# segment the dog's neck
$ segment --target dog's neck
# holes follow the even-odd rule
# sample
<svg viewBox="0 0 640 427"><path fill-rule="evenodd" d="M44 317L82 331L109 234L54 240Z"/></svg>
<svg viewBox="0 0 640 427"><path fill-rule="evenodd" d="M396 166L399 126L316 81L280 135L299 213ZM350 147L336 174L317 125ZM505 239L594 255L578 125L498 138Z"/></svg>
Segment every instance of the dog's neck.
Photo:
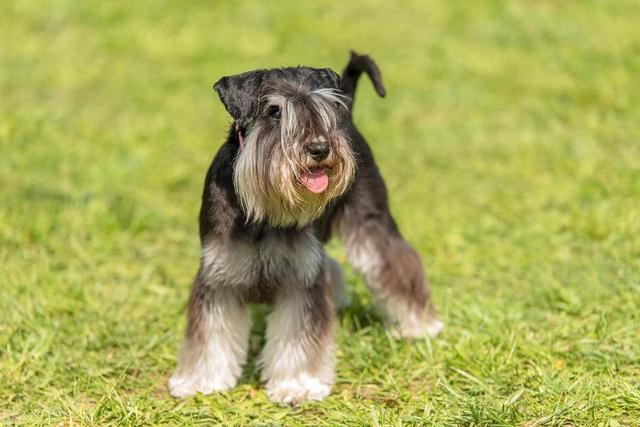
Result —
<svg viewBox="0 0 640 427"><path fill-rule="evenodd" d="M244 139L241 130L240 126L236 121L235 126L235 128L239 143L240 150L242 150L244 147Z"/></svg>

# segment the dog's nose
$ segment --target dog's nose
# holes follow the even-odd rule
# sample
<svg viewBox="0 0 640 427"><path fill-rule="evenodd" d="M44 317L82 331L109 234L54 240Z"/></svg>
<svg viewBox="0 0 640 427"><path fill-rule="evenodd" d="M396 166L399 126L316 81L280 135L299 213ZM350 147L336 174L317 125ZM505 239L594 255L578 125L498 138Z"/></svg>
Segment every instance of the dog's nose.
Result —
<svg viewBox="0 0 640 427"><path fill-rule="evenodd" d="M307 145L306 149L309 155L316 161L321 161L328 157L330 151L330 147L329 143L320 141L315 141Z"/></svg>

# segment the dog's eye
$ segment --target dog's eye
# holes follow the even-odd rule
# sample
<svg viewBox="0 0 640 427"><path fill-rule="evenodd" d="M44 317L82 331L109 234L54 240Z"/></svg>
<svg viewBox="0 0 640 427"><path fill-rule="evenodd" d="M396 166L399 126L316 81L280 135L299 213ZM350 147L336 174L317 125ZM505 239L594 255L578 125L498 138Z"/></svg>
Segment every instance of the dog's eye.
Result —
<svg viewBox="0 0 640 427"><path fill-rule="evenodd" d="M275 105L272 105L268 107L267 112L268 116L274 119L279 120L281 117L281 110L279 106Z"/></svg>

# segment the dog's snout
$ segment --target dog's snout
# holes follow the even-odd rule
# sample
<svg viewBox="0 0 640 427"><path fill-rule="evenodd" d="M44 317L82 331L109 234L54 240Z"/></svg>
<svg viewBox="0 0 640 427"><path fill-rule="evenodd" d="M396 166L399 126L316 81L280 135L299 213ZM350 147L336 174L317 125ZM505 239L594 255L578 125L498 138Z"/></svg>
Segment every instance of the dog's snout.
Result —
<svg viewBox="0 0 640 427"><path fill-rule="evenodd" d="M309 155L316 161L321 161L325 159L329 155L330 151L330 146L328 142L316 140L307 145L306 149Z"/></svg>

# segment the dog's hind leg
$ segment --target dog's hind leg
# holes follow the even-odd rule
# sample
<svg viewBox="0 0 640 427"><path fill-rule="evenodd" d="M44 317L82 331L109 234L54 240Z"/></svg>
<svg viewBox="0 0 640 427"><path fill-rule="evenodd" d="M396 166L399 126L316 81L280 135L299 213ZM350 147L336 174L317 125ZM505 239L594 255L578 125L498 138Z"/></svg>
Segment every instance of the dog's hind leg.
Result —
<svg viewBox="0 0 640 427"><path fill-rule="evenodd" d="M250 328L250 315L247 307L234 293L227 291L216 291L203 284L203 280L198 276L193 287L189 303L186 337L177 368L169 381L170 394L177 398L183 398L198 393L209 394L216 391L225 391L234 387L241 374L247 351Z"/></svg>
<svg viewBox="0 0 640 427"><path fill-rule="evenodd" d="M345 284L344 273L339 263L334 258L327 257L326 262L326 271L328 280L331 286L333 300L338 309L343 309L349 306L351 301L349 296L347 293Z"/></svg>
<svg viewBox="0 0 640 427"><path fill-rule="evenodd" d="M261 356L262 378L266 383L267 392L270 399L284 405L293 405L306 400L322 400L329 394L333 383L335 366L333 332L333 313L327 276L324 271L320 271L315 284L310 287L291 285L279 289L276 296L273 310L269 316L266 337L266 343Z"/></svg>
<svg viewBox="0 0 640 427"><path fill-rule="evenodd" d="M363 149L363 157L370 157L361 165L360 174L350 193L334 217L334 227L345 245L348 261L364 278L396 330L404 337L436 336L444 326L438 319L430 301L429 287L421 261L417 253L402 237L389 211L385 186L368 149Z"/></svg>

